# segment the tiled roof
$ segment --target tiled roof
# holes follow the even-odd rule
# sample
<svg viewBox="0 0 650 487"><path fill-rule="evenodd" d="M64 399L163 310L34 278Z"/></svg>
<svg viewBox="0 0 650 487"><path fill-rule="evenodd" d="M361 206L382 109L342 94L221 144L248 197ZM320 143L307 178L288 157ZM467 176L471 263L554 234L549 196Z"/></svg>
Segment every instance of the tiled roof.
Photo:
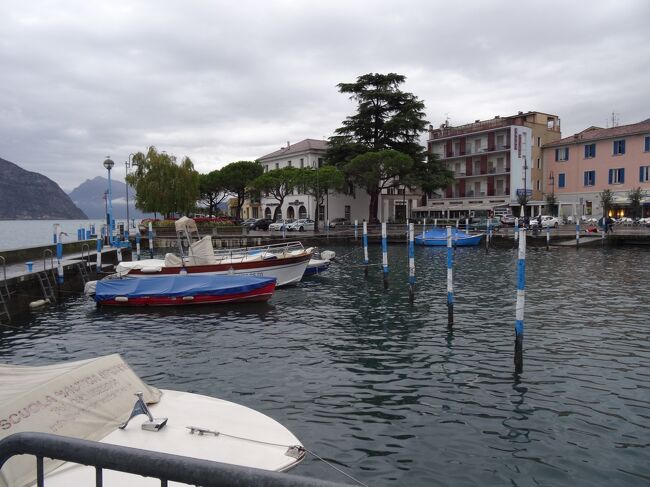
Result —
<svg viewBox="0 0 650 487"><path fill-rule="evenodd" d="M284 157L296 153L306 152L312 150L316 150L323 151L328 149L328 142L323 140L313 139L306 139L295 144L289 144L289 146L265 155L257 159L258 161L262 161L279 157Z"/></svg>
<svg viewBox="0 0 650 487"><path fill-rule="evenodd" d="M592 126L578 133L544 145L544 147L551 147L582 143L589 141L593 141L623 137L633 135L646 133L650 134L650 119L638 123L608 128L603 128Z"/></svg>

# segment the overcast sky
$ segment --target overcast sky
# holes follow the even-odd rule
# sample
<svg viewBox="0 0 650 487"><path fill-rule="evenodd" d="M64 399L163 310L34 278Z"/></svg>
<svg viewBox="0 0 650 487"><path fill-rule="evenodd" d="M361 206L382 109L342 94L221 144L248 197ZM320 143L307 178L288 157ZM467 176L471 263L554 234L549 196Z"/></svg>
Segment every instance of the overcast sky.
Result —
<svg viewBox="0 0 650 487"><path fill-rule="evenodd" d="M427 119L436 127L448 117L452 125L532 110L560 115L564 137L593 125L611 125L612 111L622 125L650 118L650 0L522 1L423 1L336 0L184 1L0 0L0 157L51 178L68 192L88 178L107 175L101 164L107 154L117 163L112 176L123 179L128 154L154 146L178 157L190 156L199 172L207 172L237 160L252 160L292 142L330 136L355 106L335 86L370 72L395 72L407 76L403 89L417 95L426 105Z"/></svg>

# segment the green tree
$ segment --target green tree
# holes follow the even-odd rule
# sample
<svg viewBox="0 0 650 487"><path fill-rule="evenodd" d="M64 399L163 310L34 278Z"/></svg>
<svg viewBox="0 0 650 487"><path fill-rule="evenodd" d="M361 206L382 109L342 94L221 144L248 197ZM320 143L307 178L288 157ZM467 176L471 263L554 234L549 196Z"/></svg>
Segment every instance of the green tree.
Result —
<svg viewBox="0 0 650 487"><path fill-rule="evenodd" d="M146 153L139 152L134 155L133 160L136 165L136 170L127 177L127 181L136 191L135 203L137 208L145 212L158 213L168 216L174 213L190 213L195 206L199 193L199 182L198 173L194 170L192 162L189 158L185 157L180 165L176 164L176 158L165 153L160 153L152 145Z"/></svg>
<svg viewBox="0 0 650 487"><path fill-rule="evenodd" d="M641 202L644 196L644 191L639 187L630 190L627 192L627 196L630 202L630 209L632 218L640 218L641 216L642 203Z"/></svg>
<svg viewBox="0 0 650 487"><path fill-rule="evenodd" d="M241 213L241 209L246 198L250 197L250 185L256 178L263 174L263 166L257 162L251 161L237 161L224 166L220 171L224 190L236 196L237 200L236 217L239 220Z"/></svg>
<svg viewBox="0 0 650 487"><path fill-rule="evenodd" d="M371 73L358 77L354 83L339 83L338 88L341 93L349 94L351 99L357 103L356 113L346 118L341 127L335 130L335 135L329 138L329 145L326 157L328 163L335 165L349 174L344 168L357 156L370 152L393 150L410 157L412 163L409 168L397 175L402 183L410 188L421 187L428 195L436 189L447 186L453 182L453 174L442 166L436 157L426 157L425 150L420 143L420 136L425 130L428 123L425 119L425 104L412 94L399 89L406 80L405 76L393 73L385 74ZM376 219L379 193L376 188L368 189L371 196L369 212L370 219Z"/></svg>
<svg viewBox="0 0 650 487"><path fill-rule="evenodd" d="M276 220L283 203L286 196L293 193L294 189L300 182L298 176L300 172L299 168L290 167L286 167L265 172L252 181L250 185L251 189L267 194L279 202L274 211L273 219Z"/></svg>
<svg viewBox="0 0 650 487"><path fill-rule="evenodd" d="M215 170L205 174L200 174L199 179L199 186L200 202L207 206L210 218L211 216L216 215L218 205L229 195L224 186L222 174L220 170Z"/></svg>
<svg viewBox="0 0 650 487"><path fill-rule="evenodd" d="M610 210L611 210L613 202L613 194L610 189L606 189L601 192L599 196L601 201L601 205L603 209L603 216L608 216Z"/></svg>
<svg viewBox="0 0 650 487"><path fill-rule="evenodd" d="M383 189L401 184L400 177L408 175L414 167L414 160L409 156L394 149L367 152L357 156L343 166L343 171L353 183L366 190L370 197L369 214L369 223L377 220L379 195Z"/></svg>
<svg viewBox="0 0 650 487"><path fill-rule="evenodd" d="M351 100L357 102L357 109L355 114L346 118L343 122L343 126L335 130L335 135L329 138L328 162L341 166L356 156L366 152L393 149L408 155L415 161L420 162L424 160L424 148L419 141L420 135L429 123L425 120L424 103L413 94L401 91L399 87L406 80L405 76L393 73L385 74L371 73L358 77L354 83L339 83L338 88L341 93L349 94Z"/></svg>
<svg viewBox="0 0 650 487"><path fill-rule="evenodd" d="M316 204L314 215L315 226L314 231L319 232L319 209L324 203L326 195L330 192L338 193L343 191L345 184L345 177L343 172L333 166L325 166L317 169L307 168L299 169L296 178L297 184L299 188L299 192L315 198Z"/></svg>

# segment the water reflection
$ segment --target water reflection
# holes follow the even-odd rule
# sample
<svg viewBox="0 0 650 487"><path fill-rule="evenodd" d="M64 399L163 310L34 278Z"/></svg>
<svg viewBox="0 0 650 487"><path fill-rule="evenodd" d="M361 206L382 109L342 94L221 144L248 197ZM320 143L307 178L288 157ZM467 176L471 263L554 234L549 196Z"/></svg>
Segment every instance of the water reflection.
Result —
<svg viewBox="0 0 650 487"><path fill-rule="evenodd" d="M141 376L155 385L217 396L253 407L287 425L311 449L371 485L518 485L570 483L636 485L650 473L647 461L650 376L649 301L639 293L650 265L643 249L530 252L527 263L526 338L524 344L525 374L513 375L513 358L516 251L510 250L457 249L455 256L455 321L453 329L447 329L445 249L416 248L416 300L409 304L406 246L389 246L390 286L384 291L380 267L372 267L366 280L359 265L360 253L347 248L334 248L343 257L329 272L292 288L278 291L269 304L134 310L98 309L81 296L34 314L26 321L0 331L0 357L13 363L42 364L115 352L121 353ZM314 457L301 464L297 473L339 481L348 481ZM379 248L372 247L371 262L380 262Z"/></svg>

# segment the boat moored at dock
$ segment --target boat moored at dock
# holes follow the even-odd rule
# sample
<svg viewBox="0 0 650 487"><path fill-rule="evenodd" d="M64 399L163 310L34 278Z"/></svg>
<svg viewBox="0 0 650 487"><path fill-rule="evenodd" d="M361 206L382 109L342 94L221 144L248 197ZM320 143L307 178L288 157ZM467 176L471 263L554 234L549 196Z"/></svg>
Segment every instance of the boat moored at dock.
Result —
<svg viewBox="0 0 650 487"><path fill-rule="evenodd" d="M94 286L87 286L86 293L93 296L98 305L107 306L169 306L249 302L269 300L275 290L275 278L235 275L231 276L221 275L197 274L199 275L168 275L152 278L137 278L129 277L96 281Z"/></svg>
<svg viewBox="0 0 650 487"><path fill-rule="evenodd" d="M447 246L447 236L446 229L442 228L433 228L414 238L415 244L427 246ZM484 234L472 235L454 228L452 230L452 242L454 246L475 246L479 245Z"/></svg>

